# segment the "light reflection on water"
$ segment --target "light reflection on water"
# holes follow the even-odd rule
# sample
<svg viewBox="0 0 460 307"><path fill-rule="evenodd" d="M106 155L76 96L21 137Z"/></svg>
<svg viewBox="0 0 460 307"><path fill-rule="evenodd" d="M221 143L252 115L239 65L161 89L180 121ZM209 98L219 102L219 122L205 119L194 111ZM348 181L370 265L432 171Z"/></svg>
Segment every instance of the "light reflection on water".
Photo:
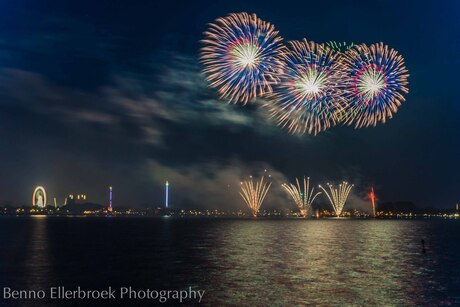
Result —
<svg viewBox="0 0 460 307"><path fill-rule="evenodd" d="M213 263L218 263L215 278L211 284L217 284L226 296L224 299L243 301L249 298L261 303L290 304L310 303L315 304L334 303L366 305L404 305L423 301L423 295L429 295L430 289L435 293L442 290L442 286L435 280L431 280L436 263L436 255L430 253L423 255L420 241L427 229L417 229L424 226L416 222L380 221L336 221L278 222L245 223L243 227L232 227L226 238L220 238L226 243L209 259ZM238 294L226 290L236 287L246 289Z"/></svg>
<svg viewBox="0 0 460 307"><path fill-rule="evenodd" d="M364 220L253 220L173 219L73 219L69 218L21 219L1 218L0 223L0 284L23 289L45 289L55 285L80 286L90 289L129 284L139 288L162 289L180 289L190 286L206 290L204 303L211 305L230 303L236 305L297 305L301 304L326 305L433 305L452 302L460 295L460 262L459 257L460 222L437 220L426 221ZM427 252L422 254L421 238L426 240Z"/></svg>

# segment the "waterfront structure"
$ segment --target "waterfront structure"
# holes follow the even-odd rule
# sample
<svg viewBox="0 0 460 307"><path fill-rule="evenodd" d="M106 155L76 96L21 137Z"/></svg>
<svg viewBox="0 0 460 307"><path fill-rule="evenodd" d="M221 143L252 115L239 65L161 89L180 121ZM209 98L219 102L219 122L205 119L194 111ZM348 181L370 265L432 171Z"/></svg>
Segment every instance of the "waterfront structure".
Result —
<svg viewBox="0 0 460 307"><path fill-rule="evenodd" d="M45 189L41 186L37 186L34 191L33 193L32 200L32 205L35 206L42 208L43 208L46 206L47 202L46 193Z"/></svg>

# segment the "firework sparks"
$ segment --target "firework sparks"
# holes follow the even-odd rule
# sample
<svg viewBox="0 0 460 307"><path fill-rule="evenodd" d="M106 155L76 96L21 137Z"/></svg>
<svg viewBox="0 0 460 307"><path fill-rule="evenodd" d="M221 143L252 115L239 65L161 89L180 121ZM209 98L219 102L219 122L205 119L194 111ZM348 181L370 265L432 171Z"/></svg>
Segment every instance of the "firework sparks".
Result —
<svg viewBox="0 0 460 307"><path fill-rule="evenodd" d="M337 53L340 60L342 61L342 58L344 53L355 45L354 43L340 42L334 41L330 41L325 44L329 47L335 52ZM351 108L339 108L333 111L335 112L334 116L335 118L338 123L345 122L345 121L356 113L356 109L354 110L349 109ZM343 79L341 85L346 88L348 79ZM343 105L347 106L347 104ZM341 68L344 69L344 67Z"/></svg>
<svg viewBox="0 0 460 307"><path fill-rule="evenodd" d="M374 126L379 122L385 123L388 118L392 118L393 114L397 112L398 108L405 99L403 94L408 93L408 72L405 67L403 57L396 51L381 43L368 46L364 44L355 46L347 50L342 57L348 77L347 88L345 95L349 102L348 107L342 117L344 123L355 126L355 128Z"/></svg>
<svg viewBox="0 0 460 307"><path fill-rule="evenodd" d="M243 199L247 205L250 209L253 217L256 217L263 202L271 186L271 182L264 182L264 177L262 176L259 182L255 182L252 178L245 181L241 182L241 190L240 194Z"/></svg>
<svg viewBox="0 0 460 307"><path fill-rule="evenodd" d="M369 195L372 205L372 209L373 217L377 216L376 215L375 206L375 197L374 188L372 185L371 190L371 191Z"/></svg>
<svg viewBox="0 0 460 307"><path fill-rule="evenodd" d="M341 42L334 41L330 41L326 43L326 45L336 52L342 53L349 49L353 47L354 45L353 43Z"/></svg>
<svg viewBox="0 0 460 307"><path fill-rule="evenodd" d="M226 99L232 102L245 104L249 101L272 91L272 84L277 82L277 76L283 68L283 62L281 56L283 48L282 39L278 34L273 25L260 19L254 14L250 15L246 13L233 13L226 17L217 19L214 23L210 24L208 30L204 33L205 37L202 41L205 45L201 50L201 60L204 65L204 72L210 86L217 89L221 99Z"/></svg>
<svg viewBox="0 0 460 307"><path fill-rule="evenodd" d="M269 100L266 104L272 116L277 121L279 126L286 128L292 133L303 133L316 134L336 124L335 114L344 107L346 100L342 95L342 84L341 80L345 78L344 70L337 53L327 46L308 41L304 40L290 42L290 48L283 55L286 65L284 71L280 75L280 82L274 85L273 93L268 95Z"/></svg>
<svg viewBox="0 0 460 307"><path fill-rule="evenodd" d="M328 198L332 206L335 213L338 218L341 214L349 194L354 185L350 185L346 182L344 180L336 189L332 184L328 183L327 182L328 189L329 187L329 192L323 187L321 185L319 186L324 192Z"/></svg>
<svg viewBox="0 0 460 307"><path fill-rule="evenodd" d="M299 181L296 177L296 185L292 184L283 184L282 186L292 198L299 209L302 216L307 217L311 216L311 210L312 204L316 197L322 193L320 192L314 193L314 187L310 188L310 178L304 178L303 183L303 191L300 185Z"/></svg>

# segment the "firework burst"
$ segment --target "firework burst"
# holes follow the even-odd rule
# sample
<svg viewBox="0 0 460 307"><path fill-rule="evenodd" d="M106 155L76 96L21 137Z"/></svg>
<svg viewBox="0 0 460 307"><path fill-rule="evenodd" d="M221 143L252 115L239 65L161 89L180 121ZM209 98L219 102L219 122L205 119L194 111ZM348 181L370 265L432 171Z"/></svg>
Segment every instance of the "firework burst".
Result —
<svg viewBox="0 0 460 307"><path fill-rule="evenodd" d="M263 202L270 188L272 182L264 182L264 177L262 176L259 182L255 182L252 178L245 181L241 182L241 190L240 194L244 201L250 209L253 217L256 217Z"/></svg>
<svg viewBox="0 0 460 307"><path fill-rule="evenodd" d="M341 42L334 41L330 41L326 43L326 45L336 52L342 53L349 49L353 47L354 45L353 43Z"/></svg>
<svg viewBox="0 0 460 307"><path fill-rule="evenodd" d="M303 183L303 191L298 179L296 177L296 185L292 184L283 184L282 186L292 198L299 209L302 216L307 217L311 216L311 207L313 202L317 196L321 194L321 192L314 193L314 188L312 187L310 191L310 178L304 178Z"/></svg>
<svg viewBox="0 0 460 307"><path fill-rule="evenodd" d="M221 99L226 99L232 102L245 104L249 101L272 91L272 84L277 82L277 76L282 69L283 63L281 56L283 48L282 39L278 34L273 25L258 18L255 14L239 13L233 13L226 17L217 19L214 23L210 24L208 30L204 33L205 37L202 41L204 46L201 50L201 60L204 66L204 72L210 86L217 89Z"/></svg>
<svg viewBox="0 0 460 307"><path fill-rule="evenodd" d="M405 99L403 94L408 93L408 72L405 67L403 57L395 51L382 43L367 46L364 44L355 46L347 50L342 57L348 78L345 96L349 102L348 106L341 118L345 124L352 125L358 128L374 126L379 122L385 123L388 118L392 118L393 114L397 112L398 108Z"/></svg>
<svg viewBox="0 0 460 307"><path fill-rule="evenodd" d="M346 182L344 180L336 189L332 184L328 183L327 182L328 189L329 187L329 192L323 187L321 185L319 186L324 192L328 198L332 206L335 213L338 218L341 214L349 194L354 185L350 185Z"/></svg>
<svg viewBox="0 0 460 307"><path fill-rule="evenodd" d="M268 95L269 100L266 104L272 117L276 119L279 126L286 128L292 133L303 134L301 133L316 134L336 124L336 114L343 109L346 101L342 96L342 81L345 77L342 65L337 53L327 46L309 41L305 40L289 42L289 50L282 54L286 64L284 71L280 75L280 82L275 85L272 94Z"/></svg>

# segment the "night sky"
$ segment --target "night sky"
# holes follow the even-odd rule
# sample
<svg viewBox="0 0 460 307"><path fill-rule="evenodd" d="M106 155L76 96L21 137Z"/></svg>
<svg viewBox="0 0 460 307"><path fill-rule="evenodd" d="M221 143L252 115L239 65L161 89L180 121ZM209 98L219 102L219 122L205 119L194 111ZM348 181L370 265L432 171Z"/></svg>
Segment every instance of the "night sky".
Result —
<svg viewBox="0 0 460 307"><path fill-rule="evenodd" d="M146 206L162 204L164 183L167 178L171 183L173 206L222 208L243 206L237 192L241 178L268 170L277 181L266 201L280 207L293 207L277 183L305 175L310 175L315 183L336 182L346 179L358 185L350 201L357 205L372 184L380 201L410 200L422 207L451 207L460 200L459 84L460 54L460 1L272 1L34 1L0 1L0 200L29 205L34 186L44 185L50 198L56 196L60 204L68 193L86 193L91 201L103 204L107 203L107 186L114 186L114 206ZM207 89L198 59L201 38L207 23L230 12L255 13L264 20L272 22L286 40L307 38L316 42L341 41L372 44L382 41L403 54L410 75L407 99L393 119L374 128L355 130L351 127L336 127L317 136L293 136L273 125L256 106L229 105L217 99L216 91Z"/></svg>

